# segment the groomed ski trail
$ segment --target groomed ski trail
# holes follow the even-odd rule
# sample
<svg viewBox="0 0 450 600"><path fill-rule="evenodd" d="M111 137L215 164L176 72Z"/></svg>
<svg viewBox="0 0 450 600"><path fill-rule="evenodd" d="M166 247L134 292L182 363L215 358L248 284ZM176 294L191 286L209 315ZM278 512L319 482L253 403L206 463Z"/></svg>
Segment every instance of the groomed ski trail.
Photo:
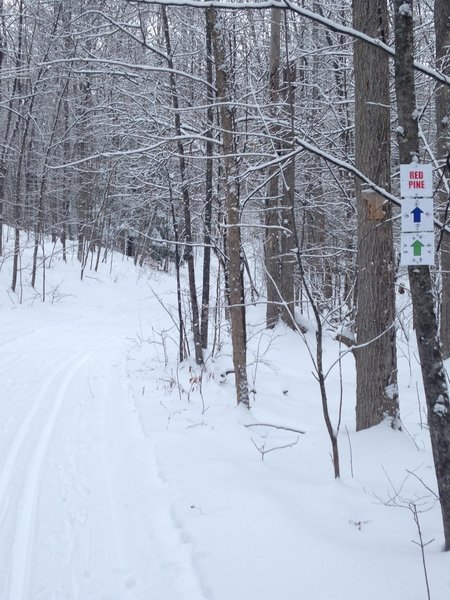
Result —
<svg viewBox="0 0 450 600"><path fill-rule="evenodd" d="M162 600L205 600L193 569L190 546L182 541L171 517L171 491L159 476L154 456L154 442L144 435L127 380L125 368L127 347L139 327L140 302L96 306L82 317L36 323L37 336L20 329L20 315L17 316L17 337L8 336L7 343L0 347L0 357L4 378L4 409L9 425L0 444L0 522L2 545L0 552L0 597L4 600Z"/></svg>

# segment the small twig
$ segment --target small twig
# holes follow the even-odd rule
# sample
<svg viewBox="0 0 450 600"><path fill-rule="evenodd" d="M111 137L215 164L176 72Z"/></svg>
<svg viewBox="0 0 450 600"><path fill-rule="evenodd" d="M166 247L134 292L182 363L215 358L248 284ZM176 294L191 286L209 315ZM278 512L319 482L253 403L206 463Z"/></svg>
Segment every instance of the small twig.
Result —
<svg viewBox="0 0 450 600"><path fill-rule="evenodd" d="M413 502L409 504L409 509L411 510L417 529L419 537L419 542L411 540L416 545L420 546L421 550L423 568L424 572L424 576L427 590L427 596L428 600L431 600L430 590L428 577L427 570L425 552L425 547L432 543L434 540L434 538L428 541L429 542L424 542L423 539L420 523L416 504Z"/></svg>
<svg viewBox="0 0 450 600"><path fill-rule="evenodd" d="M190 506L191 509L196 510L198 511L201 516L203 516L203 511L197 506L193 504L193 505Z"/></svg>
<svg viewBox="0 0 450 600"><path fill-rule="evenodd" d="M422 411L420 397L419 392L418 383L416 380L416 390L417 398L419 409L420 427L422 429L423 429L423 425L422 414L421 409Z"/></svg>
<svg viewBox="0 0 450 600"><path fill-rule="evenodd" d="M244 426L248 428L251 427L259 426L264 427L269 427L281 430L284 430L300 434L305 434L306 432L305 431L287 427L264 423L256 423L252 424L248 424Z"/></svg>
<svg viewBox="0 0 450 600"><path fill-rule="evenodd" d="M366 525L370 523L371 522L370 520L364 521L356 521L350 520L349 523L353 525L360 531L362 531L363 524L364 525Z"/></svg>
<svg viewBox="0 0 450 600"><path fill-rule="evenodd" d="M414 544L419 546L421 550L423 569L427 592L427 599L431 600L430 590L426 562L425 551L425 547L433 542L434 538L424 543L419 517L419 511L417 507L417 501L408 501L400 496L401 491L407 480L410 475L414 475L425 487L429 491L432 493L434 498L436 498L436 494L426 486L420 478L414 473L410 471L407 471L408 474L402 483L400 489L396 490L391 480L383 467L383 470L394 492L394 496L390 498L388 502L381 502L386 506L392 506L398 508L408 509L412 513L419 537L419 542L411 540ZM428 510L425 505L425 510ZM425 498L421 500L428 500Z"/></svg>
<svg viewBox="0 0 450 600"><path fill-rule="evenodd" d="M411 433L409 432L400 416L399 415L398 420L400 423L402 430L404 430L415 446L418 451L420 452L420 449L417 443Z"/></svg>
<svg viewBox="0 0 450 600"><path fill-rule="evenodd" d="M296 441L290 444L288 444L281 446L273 447L266 450L265 448L265 444L263 444L260 448L252 438L251 439L252 443L259 452L261 456L262 461L264 461L264 456L268 453L277 450L279 450L293 447L294 446L298 443L299 439L299 436Z"/></svg>
<svg viewBox="0 0 450 600"><path fill-rule="evenodd" d="M353 461L352 447L349 432L347 426L345 426L349 447L350 457L350 461L351 477L354 478Z"/></svg>
<svg viewBox="0 0 450 600"><path fill-rule="evenodd" d="M90 380L88 379L87 381L90 394L92 399L95 399L94 393L93 393Z"/></svg>
<svg viewBox="0 0 450 600"><path fill-rule="evenodd" d="M437 501L439 501L439 497L438 495L433 489L426 485L424 481L417 474L410 470L406 469L406 472L410 475L414 476L425 488L436 500Z"/></svg>

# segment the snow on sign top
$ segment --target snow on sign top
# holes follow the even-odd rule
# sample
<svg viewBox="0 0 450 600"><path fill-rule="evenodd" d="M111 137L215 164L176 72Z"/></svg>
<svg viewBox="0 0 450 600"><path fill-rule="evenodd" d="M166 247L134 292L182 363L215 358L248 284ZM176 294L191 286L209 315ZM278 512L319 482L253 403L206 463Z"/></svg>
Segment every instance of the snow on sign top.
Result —
<svg viewBox="0 0 450 600"><path fill-rule="evenodd" d="M433 193L432 170L432 164L427 164L412 163L410 164L404 164L400 165L400 183L401 195L403 198L412 197L432 197Z"/></svg>

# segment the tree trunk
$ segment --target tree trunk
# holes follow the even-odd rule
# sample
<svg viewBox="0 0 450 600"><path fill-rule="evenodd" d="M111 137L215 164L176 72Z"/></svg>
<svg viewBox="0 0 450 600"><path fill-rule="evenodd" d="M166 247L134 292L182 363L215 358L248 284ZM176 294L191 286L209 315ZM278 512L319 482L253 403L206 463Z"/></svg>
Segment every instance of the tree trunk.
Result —
<svg viewBox="0 0 450 600"><path fill-rule="evenodd" d="M384 418L390 417L394 426L398 415L397 369L395 329L395 297L394 280L395 274L391 211L389 204L377 209L379 196L364 190L360 181L356 179L356 189L358 220L357 237L358 249L357 268L358 288L356 321L358 346L355 352L357 376L356 423L357 431L379 424ZM388 56L380 50L361 41L354 41L355 92L355 166L377 185L390 190L390 118L389 71ZM353 0L353 19L355 28L370 36L383 38L387 36L388 20L386 0Z"/></svg>
<svg viewBox="0 0 450 600"><path fill-rule="evenodd" d="M204 246L203 267L202 290L201 323L201 334L202 348L206 350L208 343L209 305L210 293L211 249L212 200L213 196L213 116L214 112L213 105L213 69L212 46L212 33L207 19L206 22L206 76L208 85L207 88L207 101L208 105L206 113L207 123L207 128L206 137L208 138L205 149L206 153L205 194L204 227Z"/></svg>
<svg viewBox="0 0 450 600"><path fill-rule="evenodd" d="M267 300L266 319L267 328L274 327L280 318L290 327L294 329L294 285L293 281L294 265L293 257L289 255L292 248L292 213L290 209L294 193L294 158L287 161L282 172L278 165L269 168L265 212L265 259ZM293 131L290 125L293 117L293 79L295 79L295 70L287 66L282 87L280 81L281 29L282 10L273 8L271 12L271 27L269 73L269 97L271 105L271 121L268 128L274 139L272 145L278 154L287 154L293 147ZM280 178L283 184L280 191ZM284 120L287 126L281 125ZM283 99L284 105L280 107ZM285 141L281 142L282 137Z"/></svg>
<svg viewBox="0 0 450 600"><path fill-rule="evenodd" d="M62 255L64 262L67 262L67 237L72 238L71 222L70 223L73 210L70 189L71 191L72 174L66 166L63 170L61 178L62 184L62 192L60 200L60 218L61 222L60 231L60 238L62 246ZM64 138L62 152L62 159L64 164L70 163L71 153L71 142L68 135L70 124L70 90L72 82L71 68L66 78L66 84L63 89L62 104L63 115L62 122L62 126ZM69 58L73 55L74 47L71 30L72 14L72 9L71 2L65 2L65 8L62 12L62 26L64 34L64 53L65 57Z"/></svg>
<svg viewBox="0 0 450 600"><path fill-rule="evenodd" d="M283 322L295 330L295 319L294 315L295 303L295 287L294 282L295 258L293 252L294 246L295 190L295 158L293 156L286 160L283 169L283 185L282 204L280 212L280 224L282 225L280 249L281 254L280 277L280 289L283 302L281 309L281 318ZM286 55L286 64L283 72L284 74L282 95L283 101L283 112L285 123L283 134L282 153L286 155L293 152L295 136L294 123L294 109L296 70L295 61L290 61ZM287 28L287 20L285 20L286 28L286 36L288 35Z"/></svg>
<svg viewBox="0 0 450 600"><path fill-rule="evenodd" d="M4 161L0 159L0 256L3 256L3 205L4 199L5 177L5 171L3 163ZM1 75L6 49L6 37L4 34L4 4L3 0L0 0L0 13L2 22L0 24L0 73ZM0 103L3 103L3 95L2 91L3 83L0 81ZM8 124L10 119L8 114ZM7 131L9 131L9 126L7 126Z"/></svg>
<svg viewBox="0 0 450 600"><path fill-rule="evenodd" d="M186 180L186 164L184 148L183 144L181 140L182 136L181 121L179 109L179 103L175 77L168 23L167 14L165 6L161 4L161 11L167 54L167 61L170 72L170 83L172 99L172 104L174 111L175 132L177 136L177 148L179 161L181 181L186 246L185 251L185 257L188 270L190 297L192 320L192 331L194 340L195 356L196 363L199 365L203 364L202 342L200 332L200 320L196 285L194 255L192 245L193 241L191 219L191 204L188 184Z"/></svg>
<svg viewBox="0 0 450 600"><path fill-rule="evenodd" d="M22 199L21 196L22 170L24 158L25 147L31 115L31 109L28 114L28 118L25 118L25 123L19 147L18 161L14 186L14 194L15 198L14 211L15 229L14 244L13 267L11 286L12 291L15 292L17 284L19 264L20 247L21 203ZM16 66L21 68L23 59L23 0L20 0L19 6L18 43L18 51L17 55ZM14 85L15 87L17 83L17 90L19 97L22 95L22 79L16 78ZM18 119L15 126L15 131L19 131L20 123ZM23 100L21 100L19 106L22 111L22 104Z"/></svg>
<svg viewBox="0 0 450 600"><path fill-rule="evenodd" d="M280 314L279 308L280 298L279 286L280 256L280 241L281 231L279 227L279 205L281 201L279 190L279 167L276 165L268 168L268 181L265 206L265 260L267 301L266 316L266 324L268 328L274 327L278 321ZM271 25L269 71L269 97L271 105L271 121L269 125L269 129L273 137L272 145L278 154L280 150L280 143L276 138L280 137L279 109L280 83L280 58L281 10L271 8Z"/></svg>
<svg viewBox="0 0 450 600"><path fill-rule="evenodd" d="M220 117L222 132L226 188L225 199L228 261L227 266L229 281L229 293L233 357L237 402L249 407L249 395L246 362L246 326L245 303L241 262L240 217L240 211L236 180L237 176L237 165L234 156L233 140L234 130L231 105L230 71L226 48L227 48L223 18L215 9L207 8L207 16L211 29L216 72L216 84L218 100L220 104Z"/></svg>
<svg viewBox="0 0 450 600"><path fill-rule="evenodd" d="M445 543L445 549L450 551L450 410L449 397L439 338L430 271L429 266L409 266L408 271L413 305L417 342L428 413L428 422L443 520ZM418 157L419 141L414 80L413 55L413 0L394 0L395 48L395 86L399 119L398 138L401 164L410 163L412 158Z"/></svg>
<svg viewBox="0 0 450 600"><path fill-rule="evenodd" d="M440 328L443 358L446 359L450 357L450 234L444 232L441 243L440 255L442 278L442 296L440 318ZM446 0L435 0L434 7L434 21L436 41L436 68L445 74L450 76L450 2ZM437 144L437 156L442 165L442 169L445 169L446 158L450 150L450 86L440 85L436 91L436 122ZM442 188L438 193L437 198L438 209L444 217L447 217L447 225L450 219L446 211L448 196ZM450 173L446 172L449 177Z"/></svg>
<svg viewBox="0 0 450 600"><path fill-rule="evenodd" d="M89 161L84 163L78 174L80 186L77 198L78 237L77 258L81 265L81 278L83 278L84 271L90 247L90 241L92 238L92 223L94 199L94 183L93 164ZM79 154L79 158L86 159L92 154L92 137L91 128L93 124L91 117L91 111L93 100L91 86L88 75L86 75L79 85L79 90L81 98L81 114L79 120L79 124L77 149Z"/></svg>
<svg viewBox="0 0 450 600"><path fill-rule="evenodd" d="M175 266L177 290L177 306L178 318L179 340L179 360L181 364L185 357L185 329L183 313L181 287L180 268L181 256L180 258L179 233L178 224L176 216L174 202L170 180L168 176L168 182L172 223L174 232L175 250Z"/></svg>

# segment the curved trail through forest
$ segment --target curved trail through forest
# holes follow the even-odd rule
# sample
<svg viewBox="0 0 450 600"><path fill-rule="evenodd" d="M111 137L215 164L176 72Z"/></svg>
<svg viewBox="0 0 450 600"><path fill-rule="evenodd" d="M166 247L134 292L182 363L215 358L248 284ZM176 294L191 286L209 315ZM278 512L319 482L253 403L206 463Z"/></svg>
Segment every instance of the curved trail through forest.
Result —
<svg viewBox="0 0 450 600"><path fill-rule="evenodd" d="M160 478L154 456L154 442L143 432L126 370L127 348L139 329L140 313L148 310L152 300L147 287L143 298L120 302L106 291L100 301L80 312L46 311L44 320L36 310L36 323L30 314L12 310L5 337L0 342L0 374L2 382L0 446L0 599L5 600L149 600L205 600L193 571L190 546L182 542L172 519L170 490Z"/></svg>

